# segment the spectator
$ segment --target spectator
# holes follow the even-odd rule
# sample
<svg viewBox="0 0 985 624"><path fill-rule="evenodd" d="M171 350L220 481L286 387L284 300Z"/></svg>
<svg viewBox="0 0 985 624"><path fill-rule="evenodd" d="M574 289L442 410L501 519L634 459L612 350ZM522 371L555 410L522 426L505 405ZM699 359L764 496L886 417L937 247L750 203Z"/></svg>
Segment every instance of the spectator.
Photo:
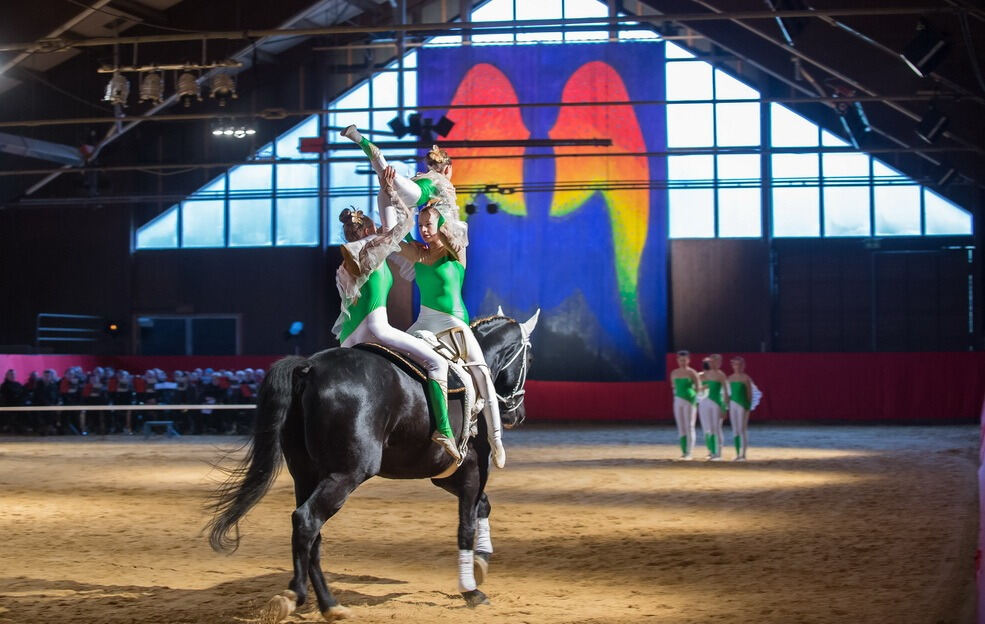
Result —
<svg viewBox="0 0 985 624"><path fill-rule="evenodd" d="M0 385L0 406L11 407L24 406L26 401L24 387L16 379L16 373L12 368L6 371L4 380ZM11 432L17 431L23 428L26 424L21 422L22 415L17 412L9 412L7 418L0 418L0 430Z"/></svg>
<svg viewBox="0 0 985 624"><path fill-rule="evenodd" d="M56 406L60 404L59 389L60 382L54 369L48 369L43 372L41 379L37 381L35 388L32 404L43 406ZM47 435L62 432L63 426L61 419L61 412L40 412L39 417L35 420L38 429L43 435Z"/></svg>
<svg viewBox="0 0 985 624"><path fill-rule="evenodd" d="M107 390L113 405L133 405L135 401L135 394L132 377L126 370L119 370L114 378L110 379L107 385ZM124 413L123 420L123 433L127 435L133 435L132 424L132 412L128 410ZM113 420L119 423L119 417L117 416ZM119 413L114 412L114 415Z"/></svg>
<svg viewBox="0 0 985 624"><path fill-rule="evenodd" d="M109 399L107 389L102 380L101 375L98 368L89 375L88 380L81 390L81 397L82 404L87 406L108 405ZM98 415L100 435L106 435L107 431L106 422L106 412L101 410L91 414L94 416ZM86 419L87 415L87 410L80 412L80 427L83 435L87 435Z"/></svg>

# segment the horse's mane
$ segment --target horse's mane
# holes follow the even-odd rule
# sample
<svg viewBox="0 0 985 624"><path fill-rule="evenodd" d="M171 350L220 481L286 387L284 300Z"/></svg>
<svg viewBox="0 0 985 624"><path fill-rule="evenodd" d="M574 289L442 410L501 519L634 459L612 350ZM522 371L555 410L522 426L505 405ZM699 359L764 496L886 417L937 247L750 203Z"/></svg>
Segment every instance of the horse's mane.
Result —
<svg viewBox="0 0 985 624"><path fill-rule="evenodd" d="M500 320L506 323L518 323L515 319L501 315L492 315L484 317L472 321L470 326L474 331L484 325Z"/></svg>

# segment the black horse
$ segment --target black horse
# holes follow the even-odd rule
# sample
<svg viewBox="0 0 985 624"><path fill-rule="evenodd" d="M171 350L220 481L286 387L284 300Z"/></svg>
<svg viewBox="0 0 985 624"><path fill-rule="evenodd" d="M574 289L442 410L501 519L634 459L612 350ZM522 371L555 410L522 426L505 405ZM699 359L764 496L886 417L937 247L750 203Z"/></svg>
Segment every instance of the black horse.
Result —
<svg viewBox="0 0 985 624"><path fill-rule="evenodd" d="M340 509L351 492L372 476L400 479L432 478L434 484L459 497L458 549L471 553L479 518L488 518L491 509L484 490L489 474L490 448L483 419L479 418L479 433L471 442L463 464L452 475L438 479L454 462L430 439L431 421L422 383L382 355L359 349L333 348L307 358L292 356L278 361L270 369L259 390L253 438L246 458L214 494L213 517L208 526L211 547L218 551L233 552L239 544L238 521L263 497L277 476L282 452L294 481L297 508L292 515L293 577L287 590L272 598L264 610L262 622L278 622L306 601L309 576L323 617L329 621L349 616L349 610L339 604L328 587L320 565L321 526ZM523 386L531 359L529 337L537 322L538 313L523 324L498 314L471 324L495 383L504 426L514 427L524 420ZM484 594L477 588L461 592L470 608L487 602ZM484 580L489 553L477 552L475 562L476 581ZM453 420L453 426L459 435L463 423Z"/></svg>

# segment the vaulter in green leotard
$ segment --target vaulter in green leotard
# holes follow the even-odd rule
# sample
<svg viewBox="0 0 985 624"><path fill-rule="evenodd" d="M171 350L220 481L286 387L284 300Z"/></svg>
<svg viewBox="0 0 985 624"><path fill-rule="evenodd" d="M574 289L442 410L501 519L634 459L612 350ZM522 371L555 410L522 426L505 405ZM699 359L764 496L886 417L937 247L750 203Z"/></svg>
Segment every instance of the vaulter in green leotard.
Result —
<svg viewBox="0 0 985 624"><path fill-rule="evenodd" d="M680 460L691 460L694 444L697 398L701 383L697 371L690 367L690 355L688 351L682 350L677 352L677 360L678 368L671 372L670 376L673 386L673 411L678 433L682 454Z"/></svg>
<svg viewBox="0 0 985 624"><path fill-rule="evenodd" d="M401 218L397 226L377 236L374 222L359 211L345 210L340 216L346 238L350 242L342 246L343 262L337 273L337 283L343 302L343 308L334 330L344 348L360 343L376 342L408 355L425 366L428 376L426 388L429 401L435 416L436 430L431 438L459 462L461 458L448 418L447 397L448 362L425 341L392 327L388 321L386 309L387 298L394 279L385 259L393 251L400 248L393 242L405 236L412 220L405 205L398 209Z"/></svg>
<svg viewBox="0 0 985 624"><path fill-rule="evenodd" d="M427 205L418 216L419 231L426 244L402 243L400 255L414 264L415 279L421 295L421 306L417 320L407 331L426 330L436 334L455 328L461 329L465 343L468 370L473 379L477 393L485 400L483 408L494 465L500 468L505 467L506 455L501 439L502 429L497 396L493 381L480 346L469 325L469 317L462 295L466 261L464 249L457 253L452 253L441 229L442 215L433 205Z"/></svg>
<svg viewBox="0 0 985 624"><path fill-rule="evenodd" d="M721 461L721 441L723 437L722 424L727 406L724 389L726 377L721 371L721 355L713 354L703 361L703 371L700 375L702 387L702 397L699 401L698 412L706 444L709 451L707 459L714 461Z"/></svg>
<svg viewBox="0 0 985 624"><path fill-rule="evenodd" d="M735 461L745 461L748 442L748 425L749 415L753 408L754 386L752 379L746 372L745 359L739 356L735 356L729 361L733 372L728 378L729 390L729 419L736 451Z"/></svg>

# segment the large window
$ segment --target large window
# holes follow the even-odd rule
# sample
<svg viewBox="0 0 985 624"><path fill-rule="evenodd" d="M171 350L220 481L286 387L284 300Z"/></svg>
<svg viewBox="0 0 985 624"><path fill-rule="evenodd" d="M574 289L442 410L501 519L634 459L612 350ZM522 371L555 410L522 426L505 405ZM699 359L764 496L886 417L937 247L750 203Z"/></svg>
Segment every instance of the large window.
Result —
<svg viewBox="0 0 985 624"><path fill-rule="evenodd" d="M298 152L299 138L319 136L320 132L318 115L305 119L273 142L262 146L253 156L257 164L244 164L232 168L138 229L136 236L136 249L280 246L309 246L319 244L320 184L317 154ZM271 159L289 159L314 161L270 164Z"/></svg>
<svg viewBox="0 0 985 624"><path fill-rule="evenodd" d="M783 105L763 103L759 91L672 41L666 41L665 62L654 69L665 73L669 232L671 238L762 237L766 223L775 237L856 237L972 234L971 214L875 158L852 149L847 142ZM137 249L164 248L318 245L323 213L330 245L342 242L337 214L350 205L376 217L377 179L359 151L338 150L322 172L314 154L297 153L299 137L320 135L319 117L310 117L257 152L258 163L235 167L137 230ZM335 111L322 119L331 134L352 123L372 140L398 140L386 123L397 114L392 110L343 110L402 107L412 112L417 102L416 51L404 56L403 89L395 62L325 106ZM607 3L595 0L490 0L472 11L473 22L607 17ZM510 32L473 36L473 45L587 44L610 39L609 25L593 25L536 33L519 25ZM619 39L657 39L651 30L618 30ZM461 35L432 37L426 45L462 45ZM390 162L404 175L414 174L415 161ZM294 159L300 162L270 164L265 158ZM408 150L394 150L387 155L406 154Z"/></svg>

